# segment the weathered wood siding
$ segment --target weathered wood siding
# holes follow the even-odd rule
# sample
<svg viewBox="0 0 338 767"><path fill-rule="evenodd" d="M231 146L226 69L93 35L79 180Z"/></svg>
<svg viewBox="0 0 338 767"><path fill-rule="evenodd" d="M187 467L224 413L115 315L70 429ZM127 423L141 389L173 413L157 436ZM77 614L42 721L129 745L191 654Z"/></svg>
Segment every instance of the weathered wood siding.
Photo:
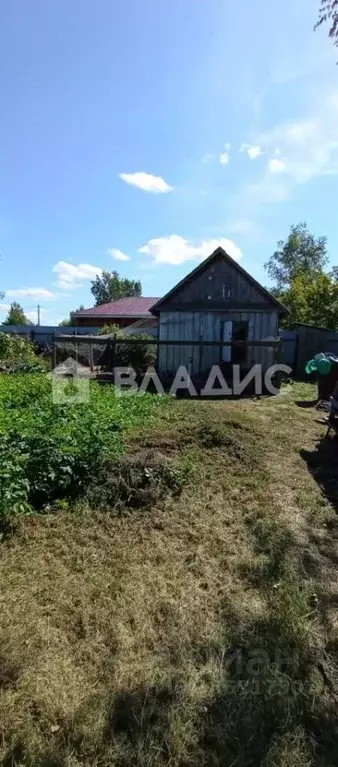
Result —
<svg viewBox="0 0 338 767"><path fill-rule="evenodd" d="M278 313L271 311L255 311L251 312L239 311L226 312L172 311L160 312L159 340L200 341L221 341L223 321L248 321L248 355L245 367L250 367L256 363L261 363L264 369L273 364L274 352L268 348L250 347L250 340L259 341L268 338L277 338L278 332ZM221 357L221 347L203 347L191 346L187 342L186 346L159 346L159 370L163 375L175 373L179 365L185 365L192 375L208 371L215 364L219 364Z"/></svg>
<svg viewBox="0 0 338 767"><path fill-rule="evenodd" d="M196 275L173 295L167 299L161 309L165 310L182 305L187 309L191 303L197 310L209 302L213 309L226 310L227 304L237 303L250 305L257 304L261 307L269 307L273 309L268 297L254 285L234 267L224 259L219 257L207 265L205 269Z"/></svg>

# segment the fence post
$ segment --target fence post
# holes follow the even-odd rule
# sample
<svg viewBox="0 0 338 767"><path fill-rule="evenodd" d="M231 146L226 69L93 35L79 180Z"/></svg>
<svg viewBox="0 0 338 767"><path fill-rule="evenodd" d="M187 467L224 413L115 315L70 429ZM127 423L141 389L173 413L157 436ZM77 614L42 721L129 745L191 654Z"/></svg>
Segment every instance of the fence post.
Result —
<svg viewBox="0 0 338 767"><path fill-rule="evenodd" d="M299 334L297 329L296 334L295 346L294 357L294 374L297 375L299 374L298 368L299 352Z"/></svg>
<svg viewBox="0 0 338 767"><path fill-rule="evenodd" d="M77 333L75 330L75 339L76 337L75 346L75 371L77 375L78 367L78 348L77 337Z"/></svg>
<svg viewBox="0 0 338 767"><path fill-rule="evenodd" d="M53 333L53 354L52 369L55 369L56 367L56 346L55 333Z"/></svg>
<svg viewBox="0 0 338 767"><path fill-rule="evenodd" d="M277 349L275 350L276 364L280 364L282 361L282 343L280 337L279 339ZM281 371L277 371L276 376L276 387L279 391L280 390L281 382Z"/></svg>
<svg viewBox="0 0 338 767"><path fill-rule="evenodd" d="M110 368L109 372L113 373L115 365L116 357L116 339L117 337L116 332L113 337L114 338L110 340L109 345L110 351L109 358L110 356L109 364L109 368Z"/></svg>

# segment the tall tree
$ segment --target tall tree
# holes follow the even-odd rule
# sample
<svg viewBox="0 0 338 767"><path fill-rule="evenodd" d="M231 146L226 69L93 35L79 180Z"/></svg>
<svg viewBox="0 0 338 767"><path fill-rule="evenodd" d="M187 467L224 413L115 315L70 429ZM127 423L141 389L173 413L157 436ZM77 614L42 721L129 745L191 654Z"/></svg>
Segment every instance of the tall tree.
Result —
<svg viewBox="0 0 338 767"><path fill-rule="evenodd" d="M327 241L326 237L321 237L315 238L308 230L306 223L303 222L291 227L288 238L284 241L282 240L277 243L277 249L273 254L265 265L270 278L275 283L273 291L278 293L286 290L298 273L305 272L314 276L323 272L328 261L328 257L326 245Z"/></svg>
<svg viewBox="0 0 338 767"><path fill-rule="evenodd" d="M324 23L329 22L329 37L334 41L334 45L338 46L338 0L321 0L320 5L319 13L319 17L314 29L316 29Z"/></svg>
<svg viewBox="0 0 338 767"><path fill-rule="evenodd" d="M292 280L289 286L285 291L278 294L278 298L289 310L290 314L284 319L283 323L285 327L292 327L294 322L303 322L328 328L334 330L338 329L338 284L333 275L325 272L318 273L315 277L310 273L303 271L297 274Z"/></svg>
<svg viewBox="0 0 338 767"><path fill-rule="evenodd" d="M116 271L111 272L107 271L103 271L101 275L97 275L95 279L91 284L91 291L95 299L96 305L102 304L122 298L133 296L142 296L142 286L140 281L132 280L120 277Z"/></svg>
<svg viewBox="0 0 338 767"><path fill-rule="evenodd" d="M14 325L28 325L32 324L26 316L22 307L18 302L12 302L11 305L6 319L5 319L3 324Z"/></svg>

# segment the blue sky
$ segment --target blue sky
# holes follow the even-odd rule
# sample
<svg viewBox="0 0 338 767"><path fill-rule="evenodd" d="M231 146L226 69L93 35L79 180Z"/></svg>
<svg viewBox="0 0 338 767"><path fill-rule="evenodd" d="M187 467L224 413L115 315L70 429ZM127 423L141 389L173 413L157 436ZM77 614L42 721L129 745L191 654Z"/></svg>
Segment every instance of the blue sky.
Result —
<svg viewBox="0 0 338 767"><path fill-rule="evenodd" d="M278 240L287 236L290 225L305 219L315 235L327 234L332 263L338 263L338 234L335 217L338 186L338 84L337 53L323 28L313 33L319 1L299 0L284 4L276 0L244 0L239 4L223 0L94 0L12 0L2 6L0 36L0 81L1 103L0 140L0 288L7 291L1 305L1 320L10 301L18 299L34 322L37 302L42 306L42 323L57 324L72 308L91 305L90 281L99 269L117 269L121 275L141 279L144 295L161 296L219 244L223 244L256 278L268 284L263 266Z"/></svg>

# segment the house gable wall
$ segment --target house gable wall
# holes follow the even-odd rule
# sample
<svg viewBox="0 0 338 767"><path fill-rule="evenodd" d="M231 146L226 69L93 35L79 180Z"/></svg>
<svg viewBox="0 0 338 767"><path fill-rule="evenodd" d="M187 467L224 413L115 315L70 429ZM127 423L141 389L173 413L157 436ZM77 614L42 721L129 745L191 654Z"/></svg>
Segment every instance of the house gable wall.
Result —
<svg viewBox="0 0 338 767"><path fill-rule="evenodd" d="M268 296L243 275L227 260L219 256L214 259L201 271L195 275L164 301L159 309L160 311L183 308L189 309L226 311L231 308L240 308L257 306L258 308L270 310L274 308Z"/></svg>

